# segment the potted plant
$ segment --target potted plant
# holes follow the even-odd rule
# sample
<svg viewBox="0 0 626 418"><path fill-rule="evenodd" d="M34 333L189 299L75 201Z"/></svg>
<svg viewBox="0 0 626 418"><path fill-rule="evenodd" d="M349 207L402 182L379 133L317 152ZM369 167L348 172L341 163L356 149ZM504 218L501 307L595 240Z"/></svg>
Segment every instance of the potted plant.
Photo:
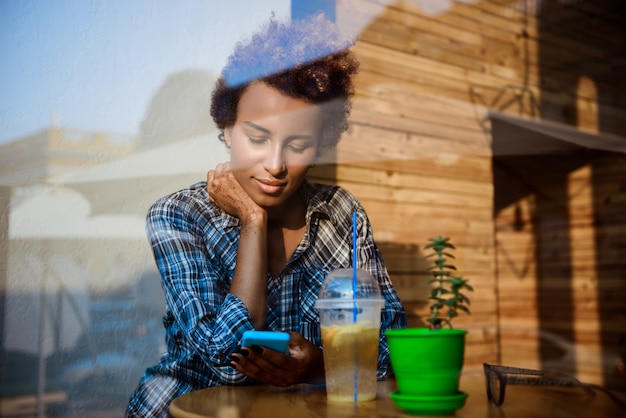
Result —
<svg viewBox="0 0 626 418"><path fill-rule="evenodd" d="M432 259L430 286L430 315L427 320L429 327L388 330L386 334L389 344L391 362L399 389L391 394L396 405L410 413L418 415L443 415L450 414L464 405L467 394L459 391L459 381L463 365L466 330L453 329L452 322L461 312L469 313L470 300L464 292L474 290L467 280L456 274L457 269L452 262L455 258L451 251L456 249L449 238L438 237L430 239L424 249L433 251L426 257Z"/></svg>

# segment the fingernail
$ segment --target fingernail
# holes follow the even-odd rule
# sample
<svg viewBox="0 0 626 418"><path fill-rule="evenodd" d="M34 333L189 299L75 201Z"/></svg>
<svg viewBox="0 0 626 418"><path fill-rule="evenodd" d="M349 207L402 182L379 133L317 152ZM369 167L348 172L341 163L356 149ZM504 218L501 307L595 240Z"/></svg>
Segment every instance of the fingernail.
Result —
<svg viewBox="0 0 626 418"><path fill-rule="evenodd" d="M245 357L249 356L250 352L246 349L241 349L237 351L239 352L239 353Z"/></svg>
<svg viewBox="0 0 626 418"><path fill-rule="evenodd" d="M239 363L240 359L238 357L231 355L229 357L231 360L232 361L236 363Z"/></svg>
<svg viewBox="0 0 626 418"><path fill-rule="evenodd" d="M262 354L263 352L264 351L262 347L258 345L254 345L250 348L253 350L257 353Z"/></svg>

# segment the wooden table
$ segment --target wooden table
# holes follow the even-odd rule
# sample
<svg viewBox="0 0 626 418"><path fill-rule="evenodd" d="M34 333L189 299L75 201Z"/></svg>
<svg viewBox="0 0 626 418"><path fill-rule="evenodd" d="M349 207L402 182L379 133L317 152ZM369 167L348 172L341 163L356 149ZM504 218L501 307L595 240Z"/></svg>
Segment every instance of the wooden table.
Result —
<svg viewBox="0 0 626 418"><path fill-rule="evenodd" d="M226 386L216 387L195 391L175 399L170 406L170 415L175 418L313 418L376 417L391 418L412 417L396 407L388 394L397 388L394 380L379 381L376 401L356 403L343 403L327 402L324 387L307 385L296 385L288 388L284 388L262 385L240 387ZM454 413L457 418L470 417L524 418L541 417L568 417L617 417L626 416L626 394L617 394L617 401L605 393L597 390L595 396L588 396L579 388L546 388L512 385L507 385L505 400L502 406L497 407L487 401L484 374L472 374L461 376L461 390L469 394L465 406Z"/></svg>

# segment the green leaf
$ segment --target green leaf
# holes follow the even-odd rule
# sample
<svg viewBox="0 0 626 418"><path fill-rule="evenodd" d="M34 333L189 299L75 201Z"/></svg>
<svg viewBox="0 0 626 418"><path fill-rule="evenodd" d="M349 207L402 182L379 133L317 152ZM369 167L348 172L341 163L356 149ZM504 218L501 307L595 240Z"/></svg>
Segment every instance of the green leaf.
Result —
<svg viewBox="0 0 626 418"><path fill-rule="evenodd" d="M457 306L457 309L459 309L467 313L468 314L470 314L470 310L465 306L464 305L461 305Z"/></svg>
<svg viewBox="0 0 626 418"><path fill-rule="evenodd" d="M438 288L440 287L432 289L431 290L431 297L438 298L439 298L444 295L452 293L450 291L444 288Z"/></svg>
<svg viewBox="0 0 626 418"><path fill-rule="evenodd" d="M441 328L441 325L443 321L441 318L435 318L431 317L426 320L431 324L431 328L433 329L437 329Z"/></svg>
<svg viewBox="0 0 626 418"><path fill-rule="evenodd" d="M444 307L445 305L442 303L434 303L436 304L432 304L430 307L431 310L436 309L438 310Z"/></svg>
<svg viewBox="0 0 626 418"><path fill-rule="evenodd" d="M468 305L470 305L471 304L470 299L466 296L462 294L458 294L458 298L464 303Z"/></svg>

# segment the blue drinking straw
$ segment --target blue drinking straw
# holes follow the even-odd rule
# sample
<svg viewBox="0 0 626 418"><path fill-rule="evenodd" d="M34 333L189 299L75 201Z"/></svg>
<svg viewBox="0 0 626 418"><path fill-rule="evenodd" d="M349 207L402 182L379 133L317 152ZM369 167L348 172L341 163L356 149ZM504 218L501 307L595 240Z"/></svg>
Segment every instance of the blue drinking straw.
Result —
<svg viewBox="0 0 626 418"><path fill-rule="evenodd" d="M357 214L354 210L352 220L352 231L353 235L352 240L352 248L353 254L352 258L353 270L352 280L353 300L353 323L357 322L357 251L356 247L357 239ZM355 402L358 400L358 362L355 356L355 368L353 386L353 398ZM359 354L356 351L355 354Z"/></svg>
<svg viewBox="0 0 626 418"><path fill-rule="evenodd" d="M357 225L357 214L354 210L352 220L352 231L353 235L352 240L352 247L353 255L352 259L353 269L352 281L353 301L353 322L356 323L357 321L357 308L356 304L357 294L357 244L357 231L356 233Z"/></svg>

